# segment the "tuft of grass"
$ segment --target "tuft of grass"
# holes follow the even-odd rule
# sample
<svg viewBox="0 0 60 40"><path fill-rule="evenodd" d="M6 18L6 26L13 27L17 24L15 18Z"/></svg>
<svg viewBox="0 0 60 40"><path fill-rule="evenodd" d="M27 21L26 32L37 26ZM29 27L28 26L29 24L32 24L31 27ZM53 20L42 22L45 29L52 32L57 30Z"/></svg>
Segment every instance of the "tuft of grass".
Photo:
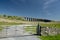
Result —
<svg viewBox="0 0 60 40"><path fill-rule="evenodd" d="M60 28L60 23L54 23L50 24L39 24L43 27L53 27Z"/></svg>
<svg viewBox="0 0 60 40"><path fill-rule="evenodd" d="M60 40L60 34L52 36L40 36L37 38L40 38L42 40Z"/></svg>

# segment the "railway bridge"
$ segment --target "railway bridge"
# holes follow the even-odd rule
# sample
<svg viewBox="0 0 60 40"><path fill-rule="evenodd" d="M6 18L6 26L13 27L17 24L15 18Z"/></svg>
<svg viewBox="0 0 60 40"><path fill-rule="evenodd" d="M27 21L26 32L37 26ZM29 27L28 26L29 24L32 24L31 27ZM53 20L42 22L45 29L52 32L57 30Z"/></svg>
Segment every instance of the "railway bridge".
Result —
<svg viewBox="0 0 60 40"><path fill-rule="evenodd" d="M25 17L23 18L27 21L40 21L47 22L51 22L51 20L44 19L34 18L29 17Z"/></svg>

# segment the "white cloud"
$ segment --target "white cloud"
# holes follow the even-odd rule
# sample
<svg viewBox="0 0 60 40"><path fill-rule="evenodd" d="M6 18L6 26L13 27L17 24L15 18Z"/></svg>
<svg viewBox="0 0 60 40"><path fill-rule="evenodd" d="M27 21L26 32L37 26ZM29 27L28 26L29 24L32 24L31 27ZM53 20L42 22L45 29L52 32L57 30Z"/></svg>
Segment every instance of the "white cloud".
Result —
<svg viewBox="0 0 60 40"><path fill-rule="evenodd" d="M46 1L45 5L49 4L56 1L57 0L48 0L50 1Z"/></svg>
<svg viewBox="0 0 60 40"><path fill-rule="evenodd" d="M51 15L49 11L47 10L50 4L59 0L43 0L45 1L43 6L43 10L47 15Z"/></svg>
<svg viewBox="0 0 60 40"><path fill-rule="evenodd" d="M44 9L48 7L48 5L54 2L59 1L57 0L45 0L46 2L44 4Z"/></svg>

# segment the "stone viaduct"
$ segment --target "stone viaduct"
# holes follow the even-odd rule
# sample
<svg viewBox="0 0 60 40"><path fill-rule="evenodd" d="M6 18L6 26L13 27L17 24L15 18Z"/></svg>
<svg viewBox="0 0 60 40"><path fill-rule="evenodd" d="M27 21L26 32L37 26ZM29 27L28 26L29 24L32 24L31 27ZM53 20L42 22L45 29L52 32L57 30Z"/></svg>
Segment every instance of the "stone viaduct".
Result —
<svg viewBox="0 0 60 40"><path fill-rule="evenodd" d="M32 18L28 17L24 17L25 20L28 21L40 21L47 22L51 22L51 20L44 19Z"/></svg>

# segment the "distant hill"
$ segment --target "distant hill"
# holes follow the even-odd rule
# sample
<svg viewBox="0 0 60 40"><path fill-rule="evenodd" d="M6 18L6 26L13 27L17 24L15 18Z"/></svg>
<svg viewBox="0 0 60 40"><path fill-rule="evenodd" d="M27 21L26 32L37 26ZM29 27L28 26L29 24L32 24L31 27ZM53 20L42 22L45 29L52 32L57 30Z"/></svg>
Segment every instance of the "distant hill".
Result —
<svg viewBox="0 0 60 40"><path fill-rule="evenodd" d="M0 23L1 21L8 22L6 21L13 22L18 20L19 21L34 21L32 22L36 21L39 22L37 21L42 22L51 22L53 20L43 19L34 18L26 17L22 17L16 16L4 15L0 15Z"/></svg>
<svg viewBox="0 0 60 40"><path fill-rule="evenodd" d="M0 15L0 18L8 19L13 20L24 20L23 17L16 16L4 15Z"/></svg>

